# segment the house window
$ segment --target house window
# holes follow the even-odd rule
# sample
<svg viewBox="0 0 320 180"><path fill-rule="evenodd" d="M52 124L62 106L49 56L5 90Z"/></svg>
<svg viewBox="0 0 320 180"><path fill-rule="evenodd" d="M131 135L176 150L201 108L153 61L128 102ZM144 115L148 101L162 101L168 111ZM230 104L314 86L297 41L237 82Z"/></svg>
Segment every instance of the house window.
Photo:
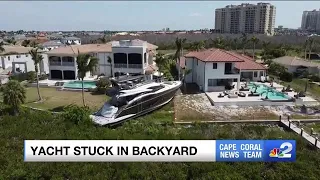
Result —
<svg viewBox="0 0 320 180"><path fill-rule="evenodd" d="M10 61L10 56L8 56L8 60Z"/></svg>
<svg viewBox="0 0 320 180"><path fill-rule="evenodd" d="M196 65L197 64L198 67L198 61L197 59L196 63L197 61Z"/></svg>
<svg viewBox="0 0 320 180"><path fill-rule="evenodd" d="M216 86L217 84L217 83L216 79L208 79L208 86L213 87L211 86Z"/></svg>
<svg viewBox="0 0 320 180"><path fill-rule="evenodd" d="M263 76L263 71L260 71L260 76Z"/></svg>
<svg viewBox="0 0 320 180"><path fill-rule="evenodd" d="M213 69L217 69L217 63L213 63Z"/></svg>
<svg viewBox="0 0 320 180"><path fill-rule="evenodd" d="M16 55L16 58L20 58L21 56L20 55Z"/></svg>
<svg viewBox="0 0 320 180"><path fill-rule="evenodd" d="M257 77L258 75L257 71L254 71L254 77Z"/></svg>
<svg viewBox="0 0 320 180"><path fill-rule="evenodd" d="M28 57L28 54L24 55L27 57Z"/></svg>

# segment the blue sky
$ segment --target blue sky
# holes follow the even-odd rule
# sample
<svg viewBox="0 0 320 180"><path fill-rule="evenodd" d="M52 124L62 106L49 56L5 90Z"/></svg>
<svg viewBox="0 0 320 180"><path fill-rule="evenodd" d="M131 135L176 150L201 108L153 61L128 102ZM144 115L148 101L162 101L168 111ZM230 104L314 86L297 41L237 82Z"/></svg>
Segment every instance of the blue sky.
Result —
<svg viewBox="0 0 320 180"><path fill-rule="evenodd" d="M222 7L231 4L239 4L243 1L199 1L195 2L185 1L178 1L172 2L166 1L120 1L116 2L108 1L98 1L94 2L84 1L56 1L58 2L48 1L39 2L35 1L22 1L8 2L0 1L1 12L0 21L0 29L5 30L65 30L159 30L166 27L173 29L189 29L214 28L214 9ZM276 6L276 26L281 25L291 28L296 28L300 26L302 13L305 10L312 10L316 8L320 8L320 1L274 1L270 3ZM256 4L257 0L249 2Z"/></svg>

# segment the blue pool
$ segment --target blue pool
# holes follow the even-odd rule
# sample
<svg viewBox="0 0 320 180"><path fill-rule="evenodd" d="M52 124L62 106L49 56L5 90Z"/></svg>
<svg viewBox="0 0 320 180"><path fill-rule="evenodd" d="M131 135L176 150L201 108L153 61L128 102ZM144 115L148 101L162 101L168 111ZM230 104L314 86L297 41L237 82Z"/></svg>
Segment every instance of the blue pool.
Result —
<svg viewBox="0 0 320 180"><path fill-rule="evenodd" d="M63 87L65 88L78 89L82 89L82 81L72 81L64 83ZM84 89L96 88L96 81L84 81Z"/></svg>
<svg viewBox="0 0 320 180"><path fill-rule="evenodd" d="M255 88L256 88L256 92L258 93L264 98L268 97L269 100L289 100L292 98L287 95L274 89L262 84L261 85L257 85L253 83L249 83L248 86L250 89L250 91L255 92Z"/></svg>

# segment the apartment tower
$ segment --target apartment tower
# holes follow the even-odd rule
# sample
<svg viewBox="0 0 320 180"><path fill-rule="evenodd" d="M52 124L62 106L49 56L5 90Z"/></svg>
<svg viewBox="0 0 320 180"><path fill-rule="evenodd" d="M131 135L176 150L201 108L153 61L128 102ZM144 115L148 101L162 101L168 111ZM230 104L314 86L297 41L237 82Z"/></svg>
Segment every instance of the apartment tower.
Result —
<svg viewBox="0 0 320 180"><path fill-rule="evenodd" d="M249 34L253 33L273 35L274 33L275 19L276 11L276 7L268 3L258 3L257 5L245 3L238 5L229 5L224 8L220 8L215 10L215 28L218 32L223 33L249 33Z"/></svg>
<svg viewBox="0 0 320 180"><path fill-rule="evenodd" d="M320 32L320 9L319 11L315 10L311 11L304 11L302 16L301 29L306 30Z"/></svg>

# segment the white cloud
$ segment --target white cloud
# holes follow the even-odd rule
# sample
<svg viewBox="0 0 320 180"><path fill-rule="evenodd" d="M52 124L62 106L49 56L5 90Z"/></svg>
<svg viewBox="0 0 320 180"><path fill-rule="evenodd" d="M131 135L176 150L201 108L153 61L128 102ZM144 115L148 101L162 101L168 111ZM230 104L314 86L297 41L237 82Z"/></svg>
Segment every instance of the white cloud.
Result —
<svg viewBox="0 0 320 180"><path fill-rule="evenodd" d="M192 13L188 16L195 17L203 16L199 13Z"/></svg>

